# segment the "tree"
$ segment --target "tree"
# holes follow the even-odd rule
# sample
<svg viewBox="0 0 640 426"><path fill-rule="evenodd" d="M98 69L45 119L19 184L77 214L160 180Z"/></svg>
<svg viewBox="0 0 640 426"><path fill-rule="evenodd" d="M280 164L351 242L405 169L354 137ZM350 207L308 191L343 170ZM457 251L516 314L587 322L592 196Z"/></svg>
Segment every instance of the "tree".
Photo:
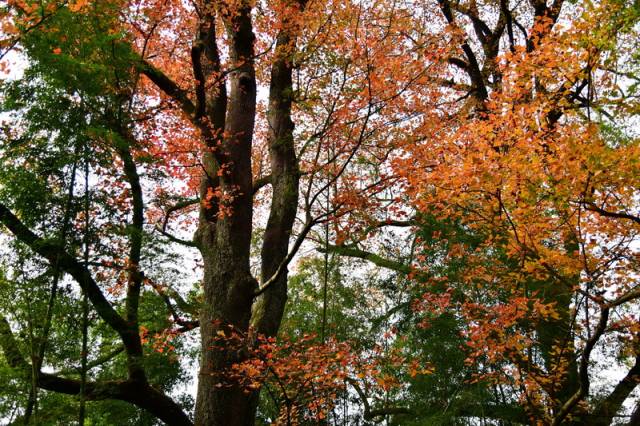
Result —
<svg viewBox="0 0 640 426"><path fill-rule="evenodd" d="M202 345L195 424L251 424L255 416L257 392L247 395L240 386L219 387L220 374L243 359L242 352L216 347L215 335L230 326L237 331L273 336L279 328L286 300L287 266L314 225L353 210L366 195L382 191L388 178L377 175L371 161L391 149L380 132L387 123L381 112L395 104L412 79L424 73L425 64L414 58L415 67L400 75L395 68L403 59L394 57L401 28L412 16L406 8L397 9L383 4L369 8L349 3L289 1L258 5L251 2L201 2L190 5L167 2L10 2L3 11L8 46L20 45L31 63L25 81L52 87L46 96L57 96L72 107L79 103L84 115L79 119L92 173L97 182L91 191L94 208L99 195L115 190L116 198L103 200L111 211L106 215L91 210L95 229L91 258L79 262L76 249L30 228L21 205L8 194L0 209L0 220L15 238L75 280L103 322L119 335L127 362L127 379L113 382L86 382L44 373L35 365L35 387L83 396L88 399L118 399L130 402L171 424L192 424L182 408L149 382L139 309L150 286L166 300L177 324L189 329L199 324ZM167 217L158 228L173 242L180 242L167 228L169 215L192 204L183 198L197 188L199 209L194 242L185 242L198 248L203 262L202 294L195 309L188 307L177 293L156 282L159 275L147 270L151 261L145 251L152 240L149 217L165 211ZM262 238L259 282L250 272L250 245L258 190L270 186L269 214ZM33 133L15 126L7 135L5 146L32 144ZM30 369L12 349L11 326L4 327L10 363L17 368ZM322 202L330 189L349 189L349 195L325 210ZM294 99L300 116L313 118L295 133L291 118ZM262 111L256 95L261 84L269 87L267 111ZM299 200L303 208L303 222L289 250ZM169 190L160 183L181 181L188 187L183 193ZM107 282L121 286L108 298L103 288ZM255 177L264 163L260 156L268 157L267 174ZM27 110L39 107L29 98L18 106ZM22 152L7 151L7 160L20 161ZM364 186L353 180L372 168ZM180 316L198 310L198 319L184 320ZM407 53L420 53L424 48L411 46ZM94 155L103 154L106 163L96 163ZM45 185L44 191L59 191L59 186ZM293 87L294 73L303 83ZM34 224L45 220L43 215L34 217ZM57 169L68 169L68 161ZM167 204L182 195L174 205Z"/></svg>
<svg viewBox="0 0 640 426"><path fill-rule="evenodd" d="M460 50L448 59L460 71L447 83L453 92L435 100L420 98L422 115L407 134L405 155L396 158L396 174L405 177L412 204L424 216L459 221L464 232L484 239L482 244L452 243L441 260L435 262L426 255L417 256L412 265L395 262L361 248L366 244L355 237L334 251L400 271L414 266L413 276L431 279L434 288L426 293L419 307L427 312L441 312L443 305L461 317L469 351L468 363L489 367L477 372L477 378L512 388L506 393L526 407L531 422L558 424L567 422L609 424L637 384L637 330L628 314L636 308L637 284L634 264L635 207L633 191L636 173L625 169L635 162L637 136L625 123L636 115L637 54L626 49L637 41L637 7L619 1L578 6L563 2L537 2L511 7L508 2L467 3L439 1L439 10L460 41ZM625 342L616 349L628 374L600 394L592 392L595 353L614 332ZM430 275L439 262L463 264L466 273L446 286L459 297L442 292L442 281L451 277ZM424 242L424 254L432 252L433 236ZM624 320L610 324L610 316L614 310ZM419 215L408 224L422 225ZM442 241L451 244L450 233ZM458 100L448 104L441 99Z"/></svg>
<svg viewBox="0 0 640 426"><path fill-rule="evenodd" d="M626 51L627 42L637 39L637 7L618 2L606 2L573 8L574 20L561 26L560 3L534 2L533 27L519 46L510 34L509 52L491 58L491 30L484 30L477 10L459 10L457 5L440 2L451 24L456 21L454 10L471 20L485 49L484 65L475 84L476 107L463 120L457 116L439 126L427 121L417 135L425 141L406 145L411 154L401 164L418 209L441 217L458 218L469 230L486 238L481 246L456 245L448 256L464 259L467 276L463 279L467 287L486 290L481 299L472 296L459 303L473 355L468 360L496 366L483 377L511 385L533 421L543 424L586 423L609 424L637 383L637 328L627 315L638 306L634 245L636 217L633 190L638 173L627 170L636 160L637 140L623 124L638 112L634 97L637 54ZM625 336L619 357L632 362L627 375L600 397L590 393L595 349L613 333ZM497 27L506 26L514 17L504 13ZM609 322L614 310L621 321ZM628 83L630 93L620 88Z"/></svg>
<svg viewBox="0 0 640 426"><path fill-rule="evenodd" d="M324 250L357 257L407 275L419 283L436 283L416 307L437 313L449 308L469 342L469 362L478 365L477 375L509 388L509 399L518 398L536 421L559 424L569 418L610 419L636 385L626 379L598 404L588 407L591 352L603 336L613 330L608 320L612 312L635 306L635 227L635 204L637 141L623 133L617 119L636 116L635 90L637 54L629 48L637 36L638 9L616 0L583 6L557 1L418 2L268 1L44 1L13 0L2 8L3 49L21 48L28 65L22 80L4 84L5 110L18 111L3 137L2 160L9 168L2 180L0 219L20 251L28 248L39 257L28 260L28 273L18 274L14 259L7 264L11 290L42 275L45 302L16 312L46 313L27 362L13 331L36 323L14 316L1 322L3 350L9 365L31 379L28 409L36 404L38 388L99 400L114 399L129 402L168 424L192 424L190 417L153 372L150 336L166 341L199 328L200 364L194 422L199 425L253 424L259 400L259 386L245 386L243 380L220 386L229 371L247 366L280 329L287 299L288 266L306 240L324 240ZM101 341L121 341L126 375L105 380L87 372L88 353L83 350L81 375L43 373L43 360L59 330L47 331L59 300L57 282L63 274L76 282L82 292L69 295L71 309L79 309L85 296L100 323L90 325L88 308L81 340L86 341L92 328ZM448 285L445 273L429 273L419 237L413 240L409 262L391 260L380 251L387 228L424 226L425 216L447 220L481 242L450 244L443 261L465 264ZM190 294L169 283L184 266L195 248L201 258L202 279ZM613 325L631 342L620 347L637 357L637 321L628 315ZM142 314L161 301L172 324ZM229 332L242 337L240 348L220 338ZM367 395L355 384L354 388L371 417ZM382 371L369 369L384 389L388 387ZM73 182L82 175L85 181L81 191ZM324 223L324 236L313 233Z"/></svg>

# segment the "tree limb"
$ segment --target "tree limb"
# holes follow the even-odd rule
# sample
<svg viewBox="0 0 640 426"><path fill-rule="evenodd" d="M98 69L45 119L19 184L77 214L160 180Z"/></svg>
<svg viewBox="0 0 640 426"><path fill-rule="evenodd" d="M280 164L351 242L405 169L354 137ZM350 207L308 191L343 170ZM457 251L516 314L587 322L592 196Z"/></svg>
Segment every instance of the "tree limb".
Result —
<svg viewBox="0 0 640 426"><path fill-rule="evenodd" d="M412 411L410 409L403 407L383 407L372 409L364 392L356 380L347 377L345 380L352 385L358 394L362 402L364 407L364 411L363 415L365 420L369 421L373 421L375 418L389 415L406 414L412 414Z"/></svg>
<svg viewBox="0 0 640 426"><path fill-rule="evenodd" d="M101 400L112 399L125 401L135 405L151 413L169 425L182 426L192 426L193 424L189 418L173 400L147 383L133 380L122 381L86 382L84 397L88 400ZM14 337L9 324L5 317L0 316L0 346L10 367L27 374L31 371L31 367L20 353L18 344ZM70 395L76 395L80 393L81 381L62 377L52 374L40 372L38 378L39 385L42 389Z"/></svg>
<svg viewBox="0 0 640 426"><path fill-rule="evenodd" d="M610 425L614 417L620 410L624 402L631 393L636 387L640 381L640 354L636 356L634 364L623 379L619 381L613 390L604 400L599 403L590 417L594 417L594 425Z"/></svg>
<svg viewBox="0 0 640 426"><path fill-rule="evenodd" d="M387 259L373 253L363 250L355 248L342 246L328 245L327 250L342 256L344 256L362 259L370 262L378 266L393 270L405 274L411 273L412 269L410 266L399 262ZM325 252L323 247L316 249L321 252Z"/></svg>
<svg viewBox="0 0 640 426"><path fill-rule="evenodd" d="M180 244L188 247L192 247L196 248L199 246L196 242L183 239L175 236L165 231L162 227L158 226L157 225L155 229L172 242Z"/></svg>
<svg viewBox="0 0 640 426"><path fill-rule="evenodd" d="M191 198L178 202L172 206L169 207L165 212L165 217L164 217L161 230L166 232L166 228L171 215L175 212L183 209L198 203L201 200L198 198Z"/></svg>
<svg viewBox="0 0 640 426"><path fill-rule="evenodd" d="M634 215L624 212L614 212L608 211L598 206L594 202L583 201L583 204L587 210L594 212L606 217L625 219L630 220L636 223L636 224L640 224L640 216Z"/></svg>
<svg viewBox="0 0 640 426"><path fill-rule="evenodd" d="M561 424L568 415L572 412L576 405L588 395L590 386L589 371L588 371L591 353L596 344L604 333L608 323L610 308L602 306L600 318L591 338L587 340L582 353L579 371L580 387L562 406L558 411L553 421L552 426L557 426Z"/></svg>
<svg viewBox="0 0 640 426"><path fill-rule="evenodd" d="M271 179L272 179L271 175L267 175L253 181L253 192L254 194L258 192L261 188L271 183Z"/></svg>
<svg viewBox="0 0 640 426"><path fill-rule="evenodd" d="M23 224L5 205L0 203L0 222L10 230L18 240L29 246L32 250L49 261L52 265L57 263L61 270L72 276L86 294L101 318L118 333L128 351L134 350L139 339L138 331L118 314L102 292L100 288L91 275L90 271L53 241L39 237Z"/></svg>
<svg viewBox="0 0 640 426"><path fill-rule="evenodd" d="M127 323L114 309L105 297L98 285L93 279L89 271L73 257L52 241L39 237L23 224L5 205L0 203L0 222L12 232L16 238L28 246L35 252L53 264L58 261L61 269L70 274L87 294L101 317L120 334L126 334L130 331Z"/></svg>
<svg viewBox="0 0 640 426"><path fill-rule="evenodd" d="M196 107L190 99L187 91L181 89L178 85L159 69L144 59L139 59L141 60L137 63L138 69L142 74L146 76L163 92L178 104L183 112L191 119L195 118Z"/></svg>

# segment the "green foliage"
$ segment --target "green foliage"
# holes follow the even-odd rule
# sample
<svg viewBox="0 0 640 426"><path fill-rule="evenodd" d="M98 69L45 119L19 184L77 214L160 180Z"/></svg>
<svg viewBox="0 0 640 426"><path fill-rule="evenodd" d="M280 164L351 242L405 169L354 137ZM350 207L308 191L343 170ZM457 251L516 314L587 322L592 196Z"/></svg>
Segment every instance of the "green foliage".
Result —
<svg viewBox="0 0 640 426"><path fill-rule="evenodd" d="M128 235L127 219L113 207L113 194L91 183L90 206L92 213L89 230L83 227L84 192L83 169L88 159L90 170L112 167L123 141L115 135L114 129L128 124L127 106L130 101L132 84L131 53L120 40L123 36L111 30L117 16L109 2L97 2L90 13L73 13L63 7L47 18L47 31L32 31L24 33L21 43L30 60L22 79L4 82L1 88L0 111L8 119L0 138L0 200L19 216L20 220L41 235L72 253L80 253L87 232L93 260L107 258L120 250L118 242ZM37 258L20 243L7 245L1 253L0 314L8 320L25 361L31 363L41 344L55 271L53 267ZM169 394L189 378L179 358L187 352L181 338L170 339L170 348L161 332L171 328L165 303L154 291L144 289L139 309L140 323L148 332L148 341L144 348L149 381ZM72 379L80 379L81 347L81 294L77 285L63 276L58 286L52 313L51 329L46 340L44 371L53 371ZM90 310L89 319L89 380L121 380L128 375L119 337ZM5 389L0 398L0 418L21 422L31 386L31 375L8 365L5 357L0 357L0 379ZM155 425L159 422L147 413L127 403L116 401L89 401L87 405L87 425ZM40 425L72 424L77 421L79 401L76 395L66 395L40 390L36 410L31 421ZM145 249L154 261L161 263L170 257L152 235L145 235ZM156 267L154 279L171 281L169 270ZM180 397L187 411L194 406L190 397ZM100 284L108 287L115 284L110 278ZM70 223L63 233L65 216Z"/></svg>

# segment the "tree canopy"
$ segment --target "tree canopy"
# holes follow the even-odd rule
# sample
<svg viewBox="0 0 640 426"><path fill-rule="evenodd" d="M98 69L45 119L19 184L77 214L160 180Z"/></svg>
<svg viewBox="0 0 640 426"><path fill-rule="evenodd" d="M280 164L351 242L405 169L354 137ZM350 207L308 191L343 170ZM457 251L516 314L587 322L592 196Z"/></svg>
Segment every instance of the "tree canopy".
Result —
<svg viewBox="0 0 640 426"><path fill-rule="evenodd" d="M0 239L0 378L0 422L9 424L154 425L354 424L441 425L586 425L640 424L640 121L640 6L637 1L503 0L9 0L0 6Z"/></svg>

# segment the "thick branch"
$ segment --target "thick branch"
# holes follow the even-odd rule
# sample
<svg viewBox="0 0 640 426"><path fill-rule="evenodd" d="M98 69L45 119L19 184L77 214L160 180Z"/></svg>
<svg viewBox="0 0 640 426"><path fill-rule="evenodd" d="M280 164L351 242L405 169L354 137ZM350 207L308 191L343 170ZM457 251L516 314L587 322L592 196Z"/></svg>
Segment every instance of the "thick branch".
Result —
<svg viewBox="0 0 640 426"><path fill-rule="evenodd" d="M86 382L84 397L88 400L103 400L110 399L119 400L130 403L150 413L170 426L193 426L192 422L179 405L175 403L172 399L148 384L144 384L133 381L110 381L106 382ZM80 391L80 381L55 376L50 374L42 373L39 378L39 382L42 388L51 391L71 395L77 395Z"/></svg>
<svg viewBox="0 0 640 426"><path fill-rule="evenodd" d="M199 198L191 198L178 202L166 210L164 219L162 225L162 229L163 233L165 231L171 216L174 212L178 211L199 203Z"/></svg>
<svg viewBox="0 0 640 426"><path fill-rule="evenodd" d="M184 312L194 316L198 315L197 309L193 306L184 300L180 294L169 286L163 286L153 282L149 281L150 284L165 303L174 320L177 324L191 329L197 327L199 324L197 320L183 320L178 313L171 299L174 299L178 308Z"/></svg>
<svg viewBox="0 0 640 426"><path fill-rule="evenodd" d="M573 410L579 402L583 400L588 395L590 386L589 373L589 366L591 353L596 344L604 333L606 329L608 322L610 310L608 307L602 307L599 322L590 339L588 339L582 352L579 371L580 387L564 404L560 409L553 421L552 426L560 425L564 420Z"/></svg>
<svg viewBox="0 0 640 426"><path fill-rule="evenodd" d="M83 396L88 400L96 400L115 399L131 403L147 411L169 425L182 426L191 426L192 422L177 404L171 399L145 382L139 382L132 380L126 381L86 382ZM32 369L19 351L17 342L14 337L9 324L5 317L0 316L0 346L10 367L28 374ZM81 384L79 380L70 379L51 374L41 372L38 377L39 386L43 389L55 392L71 395L79 395Z"/></svg>
<svg viewBox="0 0 640 426"><path fill-rule="evenodd" d="M478 418L478 417L494 419L503 421L507 424L526 424L530 423L530 419L522 408L522 407L515 404L514 405L500 404L485 404L479 405L467 404L456 412L456 417L463 417Z"/></svg>
<svg viewBox="0 0 640 426"><path fill-rule="evenodd" d="M269 182L272 186L270 211L261 250L261 280L265 283L273 278L272 285L273 289L266 295L262 289L258 292L263 296L255 301L252 311L252 323L260 333L275 335L280 325L287 295L287 266L292 257L287 252L298 205L300 175L294 142L294 124L291 118L293 87L292 71L293 67L292 54L295 50L297 35L297 24L295 16L306 5L306 0L297 0L291 3L292 8L280 17L283 29L278 35L275 48L276 57L271 68L268 112L267 117L269 128L268 138L271 175L267 176L268 181L263 183L259 181L254 183L254 189Z"/></svg>
<svg viewBox="0 0 640 426"><path fill-rule="evenodd" d="M613 307L619 306L632 300L640 298L640 287L636 287L635 289L617 298L612 301L606 303L605 306L612 308Z"/></svg>
<svg viewBox="0 0 640 426"><path fill-rule="evenodd" d="M468 17L472 22L474 29L479 40L484 45L487 41L487 37L492 37L492 31L484 21L480 18L478 12L477 7L473 2L468 6L458 3L450 3L451 8L455 10Z"/></svg>
<svg viewBox="0 0 640 426"><path fill-rule="evenodd" d="M253 192L254 194L258 192L259 190L265 186L266 186L271 183L271 179L272 179L271 175L267 175L253 181Z"/></svg>
<svg viewBox="0 0 640 426"><path fill-rule="evenodd" d="M198 245L197 243L193 241L187 240L177 237L162 229L161 227L157 226L156 229L159 232L168 239L172 242L180 244L189 247L193 247L197 249Z"/></svg>
<svg viewBox="0 0 640 426"><path fill-rule="evenodd" d="M585 201L584 204L587 210L595 212L603 216L607 217L623 219L631 220L637 224L640 224L640 217L638 216L623 212L614 212L606 210L598 206L594 203Z"/></svg>
<svg viewBox="0 0 640 426"><path fill-rule="evenodd" d="M638 402L637 402L636 406L626 426L637 426L640 422L640 401Z"/></svg>
<svg viewBox="0 0 640 426"><path fill-rule="evenodd" d="M163 92L178 104L183 112L191 119L194 118L196 110L195 106L189 98L188 92L182 89L172 80L160 70L142 58L138 64L138 70L147 77Z"/></svg>
<svg viewBox="0 0 640 426"><path fill-rule="evenodd" d="M364 392L356 380L349 378L344 379L352 385L358 394L363 404L364 408L364 420L371 421L378 417L390 415L405 414L412 414L412 411L410 409L403 407L384 407L372 409Z"/></svg>
<svg viewBox="0 0 640 426"><path fill-rule="evenodd" d="M271 277L266 280L259 286L258 290L254 293L254 297L258 297L274 285L287 270L288 265L296 254L310 231L316 223L315 221L309 221L305 226L297 238L292 248L284 259L280 263Z"/></svg>
<svg viewBox="0 0 640 426"><path fill-rule="evenodd" d="M624 402L631 393L636 387L640 381L640 354L635 358L635 363L624 378L618 383L610 394L602 401L597 406L592 415L595 425L608 425L612 424L613 417L619 412Z"/></svg>
<svg viewBox="0 0 640 426"><path fill-rule="evenodd" d="M467 41L464 41L461 46L464 53L467 58L468 64L463 68L469 76L473 84L475 90L474 95L478 100L483 101L487 99L488 95L485 83L480 66L474 53ZM449 0L438 0L441 10L450 26L457 26L452 10L451 3Z"/></svg>
<svg viewBox="0 0 640 426"><path fill-rule="evenodd" d="M126 300L126 318L129 325L135 332L135 337L131 335L131 342L126 348L129 359L128 365L130 377L135 377L141 381L146 381L142 358L142 344L139 336L138 317L139 299L143 276L139 269L141 257L144 216L144 203L139 175L130 149L134 142L133 138L125 129L121 129L120 133L124 140L122 145L115 147L123 163L123 171L131 189L132 207L132 221L129 227L129 237L128 282Z"/></svg>
<svg viewBox="0 0 640 426"><path fill-rule="evenodd" d="M410 266L399 262L387 259L373 253L363 250L351 247L329 245L327 247L328 251L344 256L362 259L370 262L378 266L399 272L405 274L411 273L412 269ZM324 252L324 248L320 247L317 251Z"/></svg>
<svg viewBox="0 0 640 426"><path fill-rule="evenodd" d="M71 275L87 295L101 318L119 334L126 347L134 347L138 338L138 334L115 310L105 297L98 285L92 277L90 271L65 251L58 245L51 241L39 237L29 229L4 205L0 203L0 222L14 234L16 238L28 246L35 252L49 261L52 265L57 263L61 270Z"/></svg>

